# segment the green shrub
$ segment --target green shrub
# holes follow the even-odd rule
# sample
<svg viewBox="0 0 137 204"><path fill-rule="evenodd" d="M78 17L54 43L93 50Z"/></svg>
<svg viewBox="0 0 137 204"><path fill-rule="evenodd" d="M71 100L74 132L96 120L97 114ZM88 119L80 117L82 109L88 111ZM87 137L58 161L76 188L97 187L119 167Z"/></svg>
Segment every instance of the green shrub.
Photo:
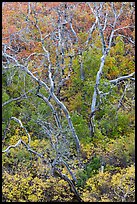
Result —
<svg viewBox="0 0 137 204"><path fill-rule="evenodd" d="M79 114L75 113L73 114L72 114L71 118L75 129L78 136L81 141L82 142L86 141L89 137L89 129L86 121L83 117L82 115L77 115Z"/></svg>
<svg viewBox="0 0 137 204"><path fill-rule="evenodd" d="M89 178L95 175L99 172L100 164L101 166L100 160L101 159L97 157L93 157L93 159L87 164L85 166L84 170L79 170L77 174L78 178L78 186L80 187L84 187L85 184L88 179Z"/></svg>

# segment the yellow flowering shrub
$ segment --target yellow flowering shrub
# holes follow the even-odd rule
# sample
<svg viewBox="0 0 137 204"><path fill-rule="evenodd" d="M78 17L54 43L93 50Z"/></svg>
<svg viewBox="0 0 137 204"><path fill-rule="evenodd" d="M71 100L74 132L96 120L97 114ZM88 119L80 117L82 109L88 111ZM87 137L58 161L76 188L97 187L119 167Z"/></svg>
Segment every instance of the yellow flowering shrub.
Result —
<svg viewBox="0 0 137 204"><path fill-rule="evenodd" d="M111 183L112 186L116 195L116 197L115 195L116 201L129 202L133 202L135 199L135 167L136 166L132 165L129 167L121 170L121 172L116 174L112 176Z"/></svg>
<svg viewBox="0 0 137 204"><path fill-rule="evenodd" d="M98 174L93 177L88 179L86 183L85 187L83 191L82 197L85 202L129 202L133 202L135 199L135 169L134 165L131 165L131 166L120 170L120 171L115 174L112 175L111 173L107 171L103 173L99 172L99 174Z"/></svg>
<svg viewBox="0 0 137 204"><path fill-rule="evenodd" d="M31 153L25 148L23 144L21 144L15 148L11 148L9 152L5 153L2 158L3 160L3 165L2 188L2 196L3 202L31 202L64 201L68 201L73 199L74 195L70 190L70 188L67 182L63 180L58 177L56 178L51 175L51 171L50 166L42 161L42 159ZM50 146L49 141L44 139L42 140L35 139L30 142L30 147L35 151L44 155L45 159L53 158L55 157L54 152L51 152L49 156L46 151L50 152ZM18 131L18 135L14 135L10 138L9 143L13 145L21 138L26 144L28 140L27 136L20 136ZM62 173L67 173L66 169L64 168ZM70 175L67 176L71 179Z"/></svg>
<svg viewBox="0 0 137 204"><path fill-rule="evenodd" d="M39 175L34 177L27 168L25 168L21 170L23 171L17 172L14 174L9 174L8 172L4 171L3 175L2 196L3 202L30 202L59 201L68 201L73 199L74 193L70 192L70 188L67 182L63 180L60 180L60 178L56 178L51 176L48 178L42 178L38 177Z"/></svg>
<svg viewBox="0 0 137 204"><path fill-rule="evenodd" d="M93 155L94 147L93 143L89 143L85 144L82 143L81 145L81 149L85 159L84 158L84 162L88 162L86 161Z"/></svg>

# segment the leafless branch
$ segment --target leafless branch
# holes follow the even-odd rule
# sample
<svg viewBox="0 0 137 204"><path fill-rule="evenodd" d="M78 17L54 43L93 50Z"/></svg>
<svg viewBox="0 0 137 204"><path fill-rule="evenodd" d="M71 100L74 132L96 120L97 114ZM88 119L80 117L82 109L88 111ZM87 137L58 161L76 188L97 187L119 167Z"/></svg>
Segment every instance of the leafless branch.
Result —
<svg viewBox="0 0 137 204"><path fill-rule="evenodd" d="M125 86L123 93L120 99L118 104L117 111L119 110L122 104L122 100L123 100L126 92L126 88L127 89L129 85L128 82Z"/></svg>
<svg viewBox="0 0 137 204"><path fill-rule="evenodd" d="M119 82L123 80L126 80L130 78L132 79L133 75L134 77L135 72L132 73L128 75L124 76L121 76L121 77L108 81L113 84L117 84ZM133 77L133 79L134 79L134 78Z"/></svg>
<svg viewBox="0 0 137 204"><path fill-rule="evenodd" d="M53 106L46 97L41 94L42 93L37 92L36 95L44 100L51 109L53 114L54 115L57 126L60 130L61 127L61 123L60 123L58 115Z"/></svg>
<svg viewBox="0 0 137 204"><path fill-rule="evenodd" d="M78 154L80 153L80 143L77 135L76 134L75 130L72 123L69 113L69 112L66 107L57 97L54 93L54 84L52 79L51 68L50 56L48 50L45 49L47 48L45 48L43 43L42 42L42 47L46 54L45 57L47 58L49 65L48 64L48 69L50 84L50 89L45 82L39 79L35 76L33 75L31 71L28 70L28 68L20 64L14 57L9 55L10 54L4 53L3 52L3 56L4 56L14 61L17 65L19 67L29 75L31 76L33 80L37 82L40 86L44 86L50 95L53 99L59 106L63 111L65 114L68 121L68 124L72 133L72 135L76 143L76 146Z"/></svg>
<svg viewBox="0 0 137 204"><path fill-rule="evenodd" d="M72 181L64 174L62 174L60 170L56 168L54 168L54 172L53 172L55 176L57 175L58 176L66 181L67 181L67 182L70 186L72 191L76 196L77 200L80 202L82 202L82 200L79 194Z"/></svg>
<svg viewBox="0 0 137 204"><path fill-rule="evenodd" d="M16 98L11 99L3 103L2 106L3 107L8 104L14 101L20 100L21 99L26 98L28 93L32 92L33 89L30 90L24 94Z"/></svg>
<svg viewBox="0 0 137 204"><path fill-rule="evenodd" d="M133 26L126 26L122 27L119 28L115 29L114 28L114 32L115 32L122 29L129 28L136 28Z"/></svg>
<svg viewBox="0 0 137 204"><path fill-rule="evenodd" d="M9 152L11 148L15 148L19 146L21 144L23 144L26 148L27 150L36 155L43 159L43 161L47 163L48 162L43 155L44 154L39 153L31 148L29 144L28 146L22 139L19 139L17 143L15 145L11 145L9 146L4 150L2 150L2 154L3 153Z"/></svg>

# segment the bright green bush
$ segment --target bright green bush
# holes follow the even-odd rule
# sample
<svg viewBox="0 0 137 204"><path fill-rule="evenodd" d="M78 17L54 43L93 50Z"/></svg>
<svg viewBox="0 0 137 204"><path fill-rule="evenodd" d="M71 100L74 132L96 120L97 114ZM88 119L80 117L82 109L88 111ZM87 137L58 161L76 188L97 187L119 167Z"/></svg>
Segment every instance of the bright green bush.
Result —
<svg viewBox="0 0 137 204"><path fill-rule="evenodd" d="M99 172L99 169L101 165L100 160L101 159L97 157L93 157L93 159L87 164L85 164L84 170L79 170L77 174L78 180L78 184L76 184L80 187L84 187L84 186L86 182L89 178L94 176L95 175Z"/></svg>
<svg viewBox="0 0 137 204"><path fill-rule="evenodd" d="M89 130L86 120L82 117L83 116L76 113L75 113L73 114L72 114L71 118L75 129L77 134L78 135L80 140L81 140L81 142L87 141L89 137Z"/></svg>

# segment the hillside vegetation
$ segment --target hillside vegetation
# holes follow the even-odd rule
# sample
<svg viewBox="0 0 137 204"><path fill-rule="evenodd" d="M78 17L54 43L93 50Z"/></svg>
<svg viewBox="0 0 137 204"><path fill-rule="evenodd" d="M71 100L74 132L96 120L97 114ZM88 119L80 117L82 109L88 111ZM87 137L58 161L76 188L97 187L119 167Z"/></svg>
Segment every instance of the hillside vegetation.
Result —
<svg viewBox="0 0 137 204"><path fill-rule="evenodd" d="M9 202L122 202L135 202L135 77L135 2L2 2L2 9L2 202Z"/></svg>

